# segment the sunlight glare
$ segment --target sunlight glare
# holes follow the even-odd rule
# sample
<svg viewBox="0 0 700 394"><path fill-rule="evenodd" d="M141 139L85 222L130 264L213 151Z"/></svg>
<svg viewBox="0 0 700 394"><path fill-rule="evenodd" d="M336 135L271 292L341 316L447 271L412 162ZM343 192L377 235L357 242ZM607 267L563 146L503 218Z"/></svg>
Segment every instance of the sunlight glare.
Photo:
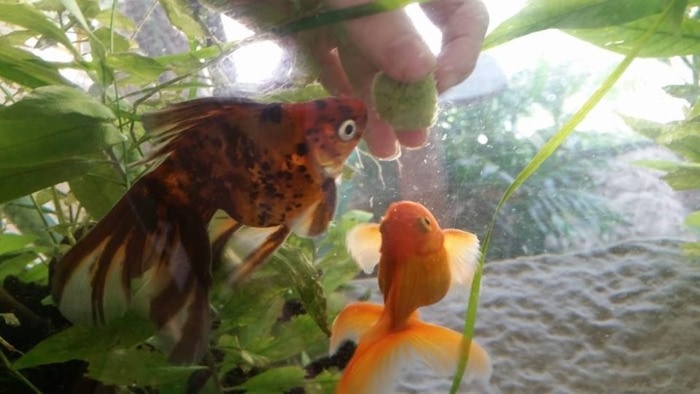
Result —
<svg viewBox="0 0 700 394"><path fill-rule="evenodd" d="M273 77L280 65L285 51L278 45L271 41L263 41L247 45L238 49L230 56L236 70L236 82L244 84L255 84L262 83ZM232 41L244 39L253 35L253 32L242 24L225 15L221 14L221 20L227 40Z"/></svg>

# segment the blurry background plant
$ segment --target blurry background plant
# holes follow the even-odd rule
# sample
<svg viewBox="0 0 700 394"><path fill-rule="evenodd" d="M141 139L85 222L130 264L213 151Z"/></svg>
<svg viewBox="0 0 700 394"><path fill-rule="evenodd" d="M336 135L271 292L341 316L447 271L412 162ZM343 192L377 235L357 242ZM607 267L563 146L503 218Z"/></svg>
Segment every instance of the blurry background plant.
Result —
<svg viewBox="0 0 700 394"><path fill-rule="evenodd" d="M675 191L700 191L700 122L700 58L696 55L682 57L683 63L689 68L691 77L687 84L666 86L665 91L670 95L685 100L685 119L677 120L662 124L639 118L625 117L626 123L634 130L676 153L679 160L656 160L650 159L637 161L638 165L661 171L666 174L662 177ZM685 223L696 235L700 235L700 211L696 211L687 216ZM684 251L691 257L700 257L700 241L694 241L683 244ZM700 13L696 7L690 15L695 20L700 19Z"/></svg>
<svg viewBox="0 0 700 394"><path fill-rule="evenodd" d="M453 107L441 112L435 132L451 140L444 147L451 204L448 211L455 220L455 228L471 228L482 233L491 219L500 195L548 139L552 137L571 114L565 107L568 98L580 92L583 85L589 87L598 82L592 75L571 73L569 64L555 67L540 62L538 68L517 73L511 78L507 89L493 97L478 101L466 107ZM604 198L596 191L592 173L605 170L606 159L632 141L613 144L613 137L609 134L597 133L580 133L566 141L511 198L497 219L495 230L499 234L492 242L490 258L495 259L559 251L576 242L578 238L588 236L603 239L612 227L623 220L609 209ZM544 124L543 128L533 129L534 125Z"/></svg>

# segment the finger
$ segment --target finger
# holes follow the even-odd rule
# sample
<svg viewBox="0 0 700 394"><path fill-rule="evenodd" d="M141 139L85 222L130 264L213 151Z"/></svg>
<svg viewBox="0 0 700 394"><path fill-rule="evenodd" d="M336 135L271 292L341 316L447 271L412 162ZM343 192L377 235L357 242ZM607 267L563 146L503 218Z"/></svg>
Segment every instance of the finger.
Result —
<svg viewBox="0 0 700 394"><path fill-rule="evenodd" d="M389 124L377 117L376 113L372 109L368 115L368 120L367 129L364 137L370 153L380 159L391 160L398 158L400 154L400 147L393 129Z"/></svg>
<svg viewBox="0 0 700 394"><path fill-rule="evenodd" d="M396 135L400 144L408 148L419 148L424 146L427 141L428 137L428 129L418 129L416 130L405 130L397 132Z"/></svg>
<svg viewBox="0 0 700 394"><path fill-rule="evenodd" d="M371 97L371 89L372 81L378 70L360 51L352 42L343 42L339 50L340 59L344 69L354 89L355 95L364 100L368 105L368 121L366 133L364 138L371 153L378 158L390 160L398 157L400 150L396 136L392 127L386 122L380 119L374 108L374 104Z"/></svg>
<svg viewBox="0 0 700 394"><path fill-rule="evenodd" d="M319 70L319 80L329 93L336 96L343 95L353 95L353 90L351 84L344 70L338 55L337 44L332 33L329 29L318 29L316 30L303 32L297 35L297 37L305 53L301 56L309 55L315 60Z"/></svg>
<svg viewBox="0 0 700 394"><path fill-rule="evenodd" d="M360 52L377 68L383 71L394 79L405 82L414 82L424 77L434 69L436 64L436 59L415 29L405 12L400 10L383 13L346 22L345 26L350 39L358 47ZM334 8L342 8L370 2L366 0L329 0L329 4Z"/></svg>
<svg viewBox="0 0 700 394"><path fill-rule="evenodd" d="M443 35L442 44L442 49L437 61L436 76L438 91L442 92L463 81L474 69L488 25L489 19L487 9L480 0L438 0L421 4L422 9L435 25L441 30Z"/></svg>

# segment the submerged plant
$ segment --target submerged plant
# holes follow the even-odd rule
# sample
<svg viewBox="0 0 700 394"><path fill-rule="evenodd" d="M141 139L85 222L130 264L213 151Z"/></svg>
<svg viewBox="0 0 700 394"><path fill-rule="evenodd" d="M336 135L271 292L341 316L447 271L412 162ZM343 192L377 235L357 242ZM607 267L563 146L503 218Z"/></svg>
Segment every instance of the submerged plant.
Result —
<svg viewBox="0 0 700 394"><path fill-rule="evenodd" d="M266 26L257 36L237 42L221 42L202 22L208 12L174 0L160 0L152 6L167 17L170 23L156 27L182 39L185 44L178 52L146 56L135 40L153 9L133 19L123 14L115 3L69 0L60 2L0 2L0 89L3 95L0 110L0 270L3 319L0 323L4 369L3 388L55 391L69 390L71 384L115 385L124 388L156 388L166 391L198 390L207 387L214 390L286 391L299 386L315 390L335 383L335 369L343 363L318 357L325 352L329 323L341 305L336 290L357 273L347 257L342 240L348 224L367 219L361 213L350 213L333 225L326 238L312 242L293 239L254 277L231 292L222 278L209 297L216 311L214 330L203 365L174 367L146 341L154 333L150 323L130 314L96 330L71 325L57 313L48 295L49 267L89 231L149 167L142 162L152 144L140 121L140 116L171 102L197 97L201 90L225 86L216 70L219 62L240 45L404 6L407 2L373 4L344 10L318 11ZM287 100L315 98L325 94L321 88L287 93Z"/></svg>

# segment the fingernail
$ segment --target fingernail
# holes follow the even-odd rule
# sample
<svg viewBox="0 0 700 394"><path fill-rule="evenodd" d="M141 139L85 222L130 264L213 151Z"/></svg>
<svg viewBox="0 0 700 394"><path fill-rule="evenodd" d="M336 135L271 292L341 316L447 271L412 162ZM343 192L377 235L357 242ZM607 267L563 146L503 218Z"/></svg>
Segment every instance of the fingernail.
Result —
<svg viewBox="0 0 700 394"><path fill-rule="evenodd" d="M375 157L382 161L391 161L397 159L401 156L401 147L397 140L393 145L393 150L390 148L386 150L374 150L370 149Z"/></svg>

